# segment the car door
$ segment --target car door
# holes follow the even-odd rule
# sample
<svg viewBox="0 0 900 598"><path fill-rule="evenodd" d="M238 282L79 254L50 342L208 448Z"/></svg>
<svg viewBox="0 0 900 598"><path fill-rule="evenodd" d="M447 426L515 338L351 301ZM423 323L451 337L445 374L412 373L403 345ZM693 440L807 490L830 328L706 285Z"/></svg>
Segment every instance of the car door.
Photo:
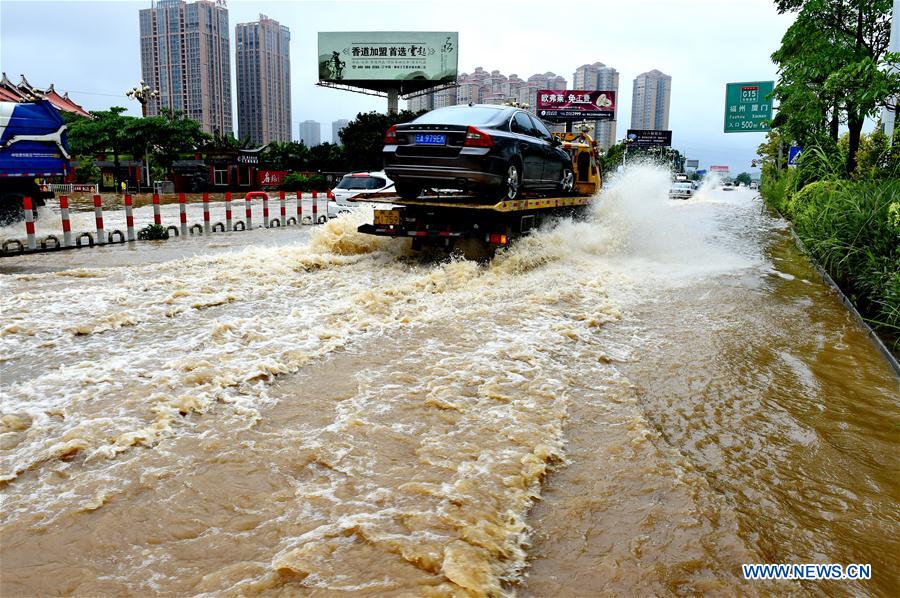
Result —
<svg viewBox="0 0 900 598"><path fill-rule="evenodd" d="M553 137L549 130L540 119L531 116L539 145L541 161L541 173L539 177L544 185L555 184L561 180L562 176L563 163L557 155L556 149L553 143Z"/></svg>
<svg viewBox="0 0 900 598"><path fill-rule="evenodd" d="M544 158L533 122L527 113L519 111L515 113L510 122L510 131L517 135L518 152L522 159L523 165L522 181L529 185L539 184L542 172Z"/></svg>

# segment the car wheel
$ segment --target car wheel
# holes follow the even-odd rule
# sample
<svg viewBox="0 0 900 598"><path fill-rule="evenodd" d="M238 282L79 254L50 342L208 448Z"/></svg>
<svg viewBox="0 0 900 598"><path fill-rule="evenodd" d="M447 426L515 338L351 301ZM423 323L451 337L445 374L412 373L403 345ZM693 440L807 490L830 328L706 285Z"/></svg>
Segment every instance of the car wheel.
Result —
<svg viewBox="0 0 900 598"><path fill-rule="evenodd" d="M418 185L406 183L399 183L395 183L395 190L400 197L406 199L417 199L422 192L422 187Z"/></svg>
<svg viewBox="0 0 900 598"><path fill-rule="evenodd" d="M519 194L521 186L521 175L517 162L509 162L504 178L498 189L498 195L500 200L504 201L515 200Z"/></svg>
<svg viewBox="0 0 900 598"><path fill-rule="evenodd" d="M568 168L564 168L562 174L559 185L559 190L562 195L569 195L573 193L575 185L574 174L572 170Z"/></svg>

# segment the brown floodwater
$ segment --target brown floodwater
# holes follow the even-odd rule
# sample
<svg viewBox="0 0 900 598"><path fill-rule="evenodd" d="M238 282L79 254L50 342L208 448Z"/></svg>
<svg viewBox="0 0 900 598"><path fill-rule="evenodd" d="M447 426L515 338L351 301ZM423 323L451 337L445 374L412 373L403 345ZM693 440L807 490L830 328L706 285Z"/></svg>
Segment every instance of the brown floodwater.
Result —
<svg viewBox="0 0 900 598"><path fill-rule="evenodd" d="M333 221L313 232L263 231L192 240L0 260L0 393L0 472L3 506L0 522L0 596L212 595L579 596L612 595L897 595L900 485L897 478L900 380L794 246L783 222L768 215L752 192L705 189L689 202L668 202L665 174L637 166L607 186L586 221L564 221L535 233L484 265L459 259L423 262L400 241L367 238L354 232L364 212ZM741 563L871 563L871 581L751 582L742 579Z"/></svg>

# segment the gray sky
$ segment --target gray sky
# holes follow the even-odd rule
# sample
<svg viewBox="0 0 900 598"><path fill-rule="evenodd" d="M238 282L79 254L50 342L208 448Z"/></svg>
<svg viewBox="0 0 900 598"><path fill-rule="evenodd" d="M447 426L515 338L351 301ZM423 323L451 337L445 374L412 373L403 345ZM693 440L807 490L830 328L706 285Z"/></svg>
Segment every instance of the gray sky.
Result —
<svg viewBox="0 0 900 598"><path fill-rule="evenodd" d="M623 137L630 123L632 81L637 74L656 68L673 77L670 119L674 146L691 158L700 159L702 168L712 164L728 164L734 172L749 170L757 146L765 139L762 133L723 134L725 82L775 79L776 70L770 58L793 17L777 15L772 0L585 0L575 3L481 0L330 2L230 0L228 4L234 44L234 24L256 20L261 12L291 28L292 134L296 139L300 120L313 119L323 123L323 141L331 137L331 120L354 117L359 111L386 110L385 99L316 87L317 31L416 30L459 31L460 71L470 72L478 66L525 78L537 72L552 71L565 77L571 87L573 71L582 64L601 61L620 71L617 136ZM52 83L88 109L103 109L115 104L128 107L130 114L139 115L139 105L121 95L141 79L138 10L150 6L150 1L82 1L0 0L0 66L15 83L22 72L38 88Z"/></svg>

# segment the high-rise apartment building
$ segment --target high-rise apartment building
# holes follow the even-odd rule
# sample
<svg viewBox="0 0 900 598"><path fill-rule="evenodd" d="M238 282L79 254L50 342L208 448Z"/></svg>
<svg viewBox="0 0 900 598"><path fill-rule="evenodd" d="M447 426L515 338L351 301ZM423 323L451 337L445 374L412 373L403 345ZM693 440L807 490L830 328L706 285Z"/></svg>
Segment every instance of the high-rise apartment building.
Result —
<svg viewBox="0 0 900 598"><path fill-rule="evenodd" d="M600 62L596 62L592 64L586 64L577 68L573 76L573 89L580 90L595 90L614 91L616 95L616 102L618 103L619 74L615 69ZM611 121L596 121L594 127L594 137L600 147L607 149L616 143L616 120ZM618 114L618 104L615 112Z"/></svg>
<svg viewBox="0 0 900 598"><path fill-rule="evenodd" d="M343 145L339 135L340 131L344 128L349 124L349 120L345 119L339 119L332 122L332 143L340 145Z"/></svg>
<svg viewBox="0 0 900 598"><path fill-rule="evenodd" d="M160 0L152 3L151 8L139 10L142 78L149 86L158 92L158 96L150 98L147 103L147 115L152 116L160 114L162 108L175 110L200 123L206 133L233 134L230 69L228 11L223 2L200 0L188 3L183 0Z"/></svg>
<svg viewBox="0 0 900 598"><path fill-rule="evenodd" d="M502 105L513 101L528 105L530 111L535 109L538 89L565 90L567 84L566 79L551 72L533 75L526 81L513 74L508 77L496 70L489 72L478 66L472 73L460 73L457 78L457 86L422 95L408 100L407 108L413 111L429 110L451 105L478 104L487 104Z"/></svg>
<svg viewBox="0 0 900 598"><path fill-rule="evenodd" d="M238 24L235 29L236 83L237 92L238 134L241 139L248 137L258 146L265 145L273 141L286 142L291 140L290 32L288 28L260 13L258 22Z"/></svg>
<svg viewBox="0 0 900 598"><path fill-rule="evenodd" d="M310 120L305 120L299 124L299 141L308 147L313 147L321 144L321 125L318 121Z"/></svg>
<svg viewBox="0 0 900 598"><path fill-rule="evenodd" d="M668 130L671 93L671 77L655 69L639 75L634 79L632 105L631 129L659 130Z"/></svg>

